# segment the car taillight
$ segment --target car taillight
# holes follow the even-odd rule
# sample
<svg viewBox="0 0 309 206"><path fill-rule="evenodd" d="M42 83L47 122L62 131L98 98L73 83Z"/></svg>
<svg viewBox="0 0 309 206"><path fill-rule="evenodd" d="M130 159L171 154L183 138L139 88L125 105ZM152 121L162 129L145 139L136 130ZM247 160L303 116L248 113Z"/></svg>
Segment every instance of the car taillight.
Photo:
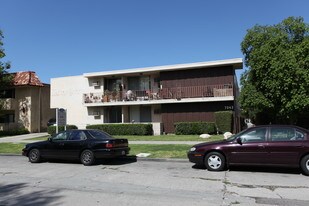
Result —
<svg viewBox="0 0 309 206"><path fill-rule="evenodd" d="M111 143L107 143L106 146L106 148L112 148L114 145Z"/></svg>

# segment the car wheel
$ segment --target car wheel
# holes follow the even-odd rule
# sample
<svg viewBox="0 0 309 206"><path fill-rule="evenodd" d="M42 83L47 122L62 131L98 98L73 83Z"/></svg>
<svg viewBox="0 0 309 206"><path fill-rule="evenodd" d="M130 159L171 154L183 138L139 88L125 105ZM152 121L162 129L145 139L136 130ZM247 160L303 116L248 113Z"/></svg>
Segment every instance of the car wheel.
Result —
<svg viewBox="0 0 309 206"><path fill-rule="evenodd" d="M40 162L41 159L40 152L38 149L31 149L28 155L29 161L32 163L36 163Z"/></svg>
<svg viewBox="0 0 309 206"><path fill-rule="evenodd" d="M204 163L206 167L209 171L222 171L225 167L225 157L221 154L217 152L211 152L205 156Z"/></svg>
<svg viewBox="0 0 309 206"><path fill-rule="evenodd" d="M81 163L85 165L85 166L89 166L93 164L95 160L95 158L93 152L89 150L84 150L81 154L80 159Z"/></svg>
<svg viewBox="0 0 309 206"><path fill-rule="evenodd" d="M307 156L303 157L300 163L301 168L304 174L308 176L309 174L309 155L305 155Z"/></svg>

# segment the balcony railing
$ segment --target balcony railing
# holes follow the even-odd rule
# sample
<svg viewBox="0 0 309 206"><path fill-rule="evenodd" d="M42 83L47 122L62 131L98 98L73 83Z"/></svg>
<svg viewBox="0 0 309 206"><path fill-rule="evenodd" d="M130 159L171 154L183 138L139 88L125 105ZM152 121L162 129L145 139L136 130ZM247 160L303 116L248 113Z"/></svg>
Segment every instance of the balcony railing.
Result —
<svg viewBox="0 0 309 206"><path fill-rule="evenodd" d="M215 85L199 86L183 87L163 88L159 91L149 90L138 90L116 91L107 91L99 93L91 93L83 94L83 101L85 104L92 103L103 103L125 101L146 101L155 100L178 99L191 98L214 97L218 97L233 96L233 86L229 84L227 85Z"/></svg>

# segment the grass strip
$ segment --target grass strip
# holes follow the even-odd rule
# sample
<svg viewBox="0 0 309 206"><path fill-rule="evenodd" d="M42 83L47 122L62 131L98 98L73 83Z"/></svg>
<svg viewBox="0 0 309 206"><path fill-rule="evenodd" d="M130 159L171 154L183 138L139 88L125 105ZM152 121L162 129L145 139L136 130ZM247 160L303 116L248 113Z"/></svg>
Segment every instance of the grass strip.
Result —
<svg viewBox="0 0 309 206"><path fill-rule="evenodd" d="M173 145L170 144L166 145L153 145L155 144L139 145L131 144L129 145L131 149L130 151L130 155L136 155L140 153L150 153L150 157L149 155L148 158L187 158L187 151L189 150L191 146L189 145L181 145L183 144Z"/></svg>
<svg viewBox="0 0 309 206"><path fill-rule="evenodd" d="M21 143L0 143L0 153L15 154L21 154L25 144Z"/></svg>

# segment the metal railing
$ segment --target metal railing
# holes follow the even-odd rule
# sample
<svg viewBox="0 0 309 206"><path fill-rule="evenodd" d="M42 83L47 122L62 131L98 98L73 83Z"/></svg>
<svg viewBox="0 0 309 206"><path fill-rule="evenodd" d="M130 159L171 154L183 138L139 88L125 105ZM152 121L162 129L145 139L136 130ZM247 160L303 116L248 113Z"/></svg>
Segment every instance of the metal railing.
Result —
<svg viewBox="0 0 309 206"><path fill-rule="evenodd" d="M108 91L97 93L89 93L83 94L83 103L87 104L92 103L103 103L125 101L146 101L153 100L176 99L191 98L214 97L218 97L233 96L233 86L230 84L223 85L216 85L181 87L163 88L157 91L153 90L138 90L116 91Z"/></svg>

